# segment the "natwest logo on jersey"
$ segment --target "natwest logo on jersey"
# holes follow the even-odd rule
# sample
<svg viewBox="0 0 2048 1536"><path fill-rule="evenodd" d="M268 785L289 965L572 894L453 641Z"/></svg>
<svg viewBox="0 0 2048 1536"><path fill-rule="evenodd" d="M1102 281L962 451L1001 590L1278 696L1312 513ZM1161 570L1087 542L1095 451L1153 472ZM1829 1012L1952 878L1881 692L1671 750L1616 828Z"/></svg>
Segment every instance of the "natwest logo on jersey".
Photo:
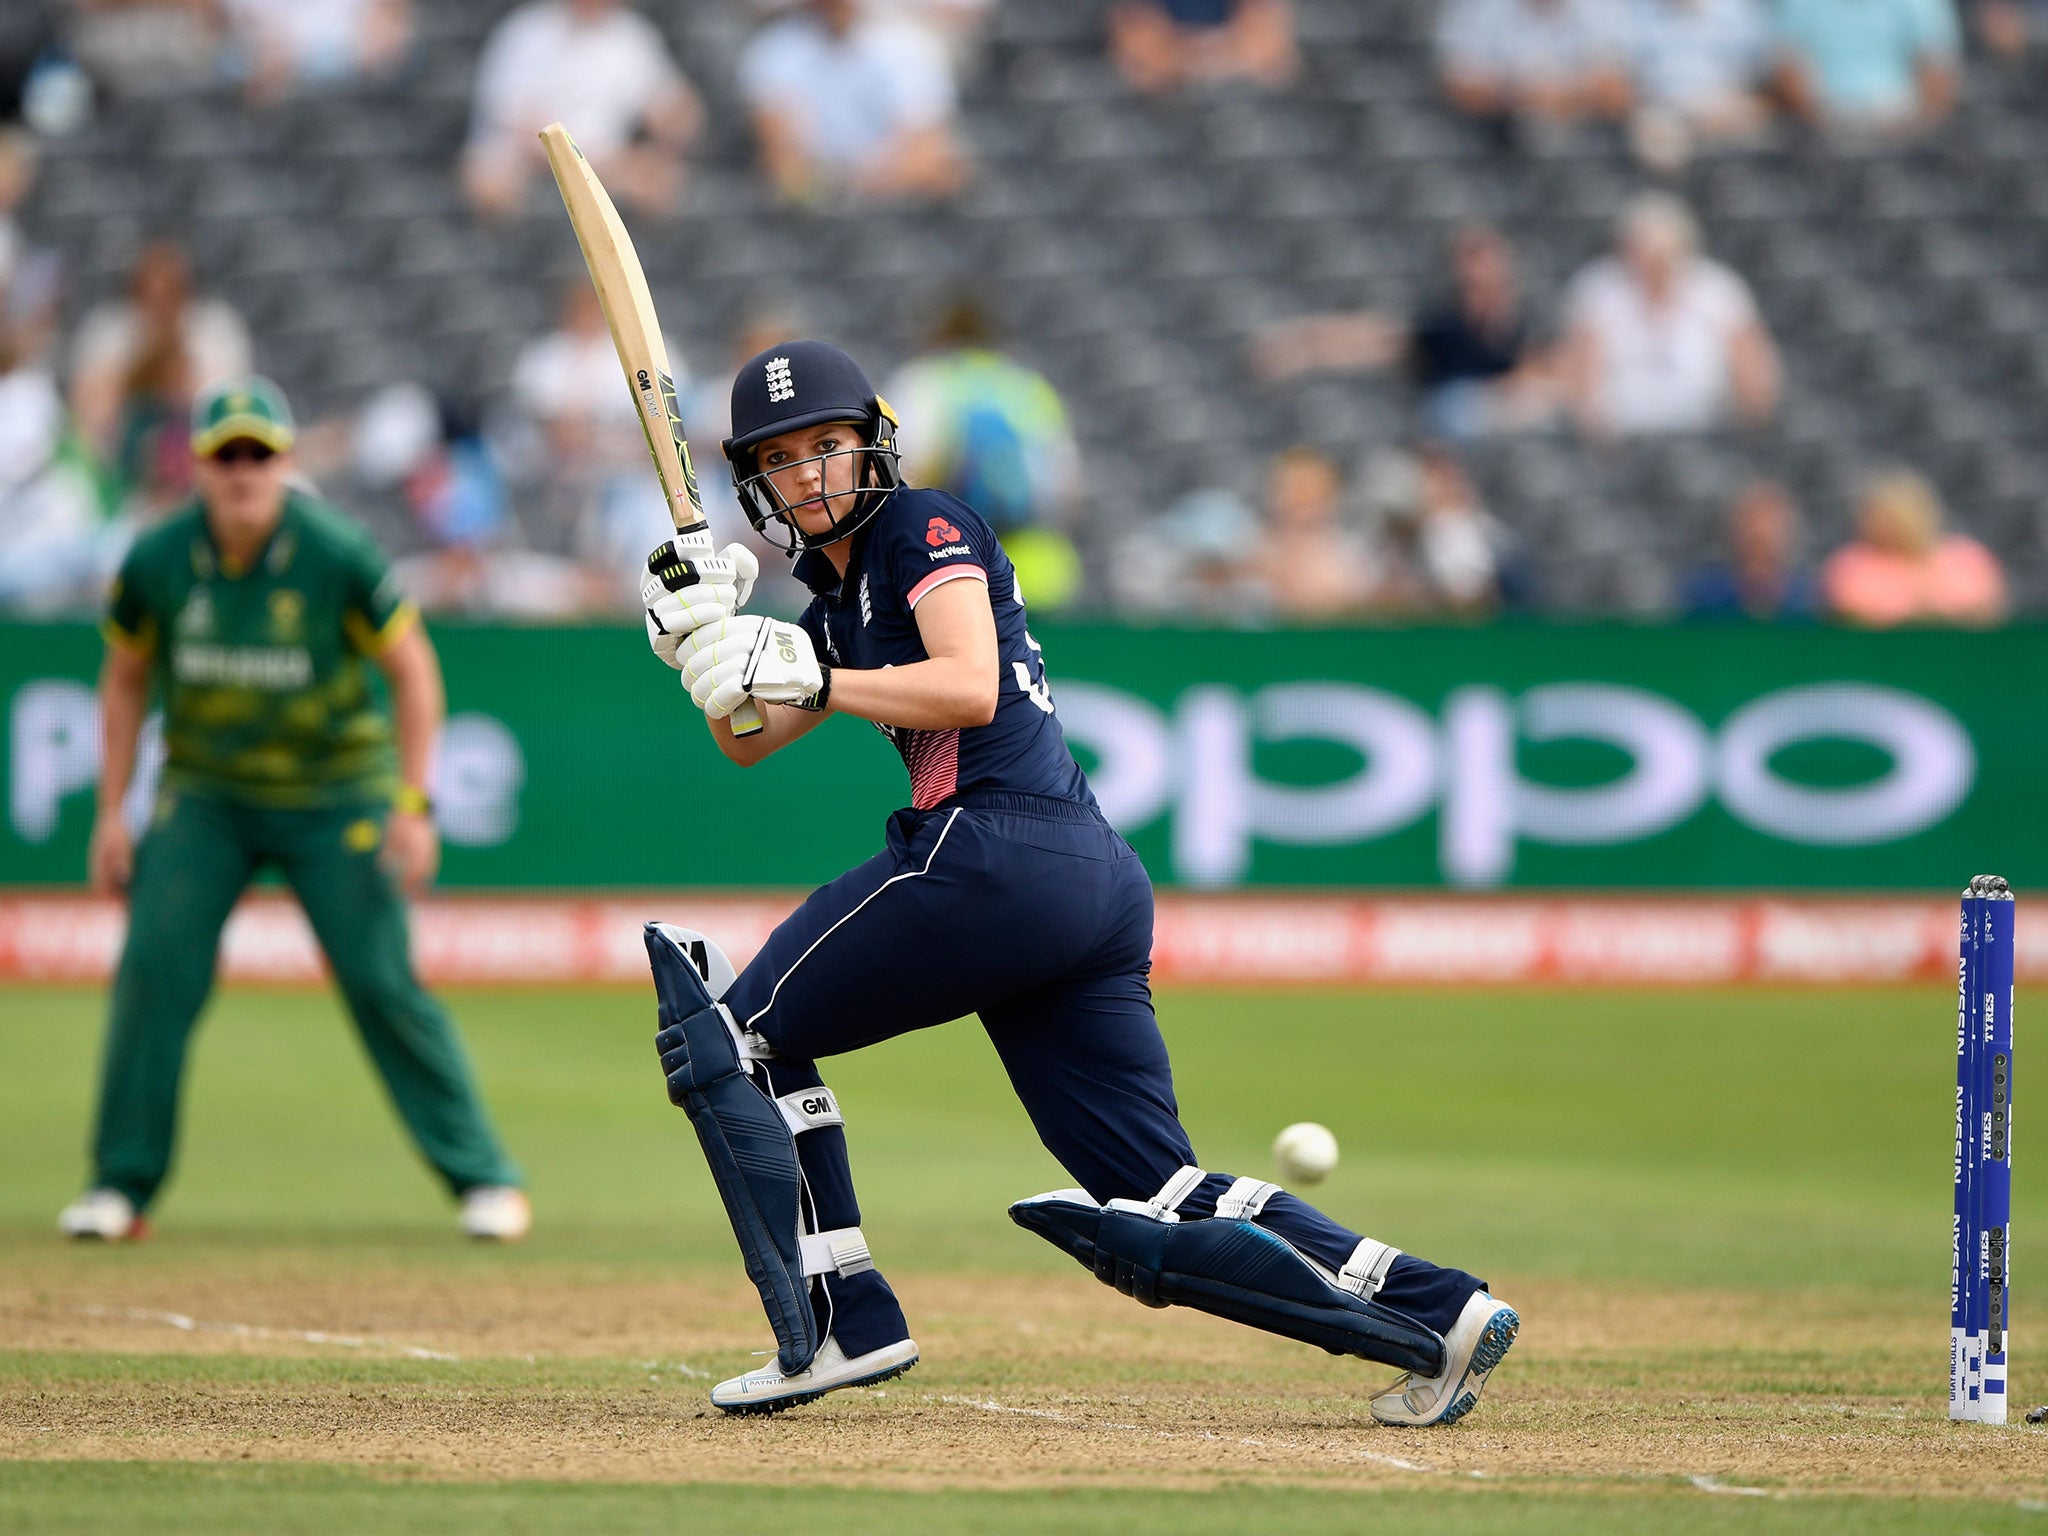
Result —
<svg viewBox="0 0 2048 1536"><path fill-rule="evenodd" d="M929 521L926 542L934 547L946 544L960 542L963 537L960 531L943 517L934 517Z"/></svg>

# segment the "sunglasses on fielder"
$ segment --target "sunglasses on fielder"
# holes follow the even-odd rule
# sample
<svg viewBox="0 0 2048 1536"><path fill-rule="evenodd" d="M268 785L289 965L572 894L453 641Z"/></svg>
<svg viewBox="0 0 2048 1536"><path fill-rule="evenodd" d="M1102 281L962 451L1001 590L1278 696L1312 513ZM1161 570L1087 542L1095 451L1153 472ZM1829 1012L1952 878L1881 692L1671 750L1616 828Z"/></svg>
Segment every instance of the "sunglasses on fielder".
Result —
<svg viewBox="0 0 2048 1536"><path fill-rule="evenodd" d="M253 463L264 463L276 457L275 451L267 445L251 440L239 440L225 444L210 456L214 462L224 464Z"/></svg>

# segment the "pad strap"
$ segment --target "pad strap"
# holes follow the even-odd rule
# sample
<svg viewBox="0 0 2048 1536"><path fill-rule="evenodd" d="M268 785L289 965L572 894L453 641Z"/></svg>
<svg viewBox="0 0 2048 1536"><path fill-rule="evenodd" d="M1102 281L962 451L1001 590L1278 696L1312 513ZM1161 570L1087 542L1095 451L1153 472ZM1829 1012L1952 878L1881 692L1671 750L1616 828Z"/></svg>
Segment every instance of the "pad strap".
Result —
<svg viewBox="0 0 2048 1536"><path fill-rule="evenodd" d="M1281 1191L1278 1185L1248 1177L1237 1177L1219 1200L1216 1209L1217 1217L1228 1220L1251 1219L1259 1214L1273 1195Z"/></svg>
<svg viewBox="0 0 2048 1536"><path fill-rule="evenodd" d="M1393 1262L1400 1254L1398 1249L1370 1238L1363 1238L1336 1277L1336 1285L1369 1302L1383 1286Z"/></svg>
<svg viewBox="0 0 2048 1536"><path fill-rule="evenodd" d="M776 1101L783 1117L793 1135L831 1126L843 1126L844 1118L830 1089L821 1085L780 1096Z"/></svg>
<svg viewBox="0 0 2048 1536"><path fill-rule="evenodd" d="M1178 1170L1148 1203L1149 1207L1161 1217L1175 1212L1208 1176L1204 1170L1191 1164Z"/></svg>
<svg viewBox="0 0 2048 1536"><path fill-rule="evenodd" d="M749 1063L775 1059L776 1054L763 1036L740 1025L726 1006L721 1002L717 1007L723 1016L734 1042L735 1051L743 1067Z"/></svg>
<svg viewBox="0 0 2048 1536"><path fill-rule="evenodd" d="M861 1228L847 1227L814 1234L805 1234L800 1237L803 1270L806 1277L829 1273L850 1276L873 1270L875 1266Z"/></svg>

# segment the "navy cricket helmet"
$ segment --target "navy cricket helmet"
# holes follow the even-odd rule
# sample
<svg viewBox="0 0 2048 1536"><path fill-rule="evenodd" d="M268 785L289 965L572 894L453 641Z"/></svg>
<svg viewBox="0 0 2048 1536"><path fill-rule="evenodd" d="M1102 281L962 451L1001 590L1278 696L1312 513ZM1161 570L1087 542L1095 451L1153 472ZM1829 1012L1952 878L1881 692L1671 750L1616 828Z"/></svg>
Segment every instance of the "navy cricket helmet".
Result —
<svg viewBox="0 0 2048 1536"><path fill-rule="evenodd" d="M845 539L868 521L902 481L895 438L897 419L876 393L857 363L841 349L817 340L797 340L763 351L740 366L731 394L732 434L722 442L741 505L754 529L792 555ZM862 441L851 447L813 456L823 476L827 460L855 454L853 511L814 534L803 529L756 459L758 445L784 433L833 422L854 424ZM799 460L776 467L782 471L813 460ZM778 524L787 537L771 531Z"/></svg>

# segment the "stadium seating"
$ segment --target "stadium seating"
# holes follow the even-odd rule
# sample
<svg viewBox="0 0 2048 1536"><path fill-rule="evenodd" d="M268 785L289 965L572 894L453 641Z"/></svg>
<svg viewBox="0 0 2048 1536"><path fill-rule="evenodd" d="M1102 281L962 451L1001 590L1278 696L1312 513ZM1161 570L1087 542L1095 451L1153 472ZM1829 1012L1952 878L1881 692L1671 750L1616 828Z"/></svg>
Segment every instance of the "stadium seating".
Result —
<svg viewBox="0 0 2048 1536"><path fill-rule="evenodd" d="M1412 406L1399 379L1317 376L1261 387L1246 367L1246 339L1264 321L1317 309L1371 305L1406 310L1432 288L1446 232L1463 219L1495 220L1519 250L1525 287L1548 320L1571 272L1608 245L1612 216L1644 181L1613 132L1509 154L1440 105L1433 80L1427 0L1299 0L1305 75L1290 95L1231 90L1168 103L1133 98L1103 56L1099 8L1062 0L1002 0L964 112L980 175L954 208L807 215L775 209L749 178L750 140L731 79L748 12L726 3L650 5L713 113L684 208L671 221L639 221L640 246L666 321L691 365L718 369L736 316L761 299L795 297L818 329L885 370L911 351L937 291L975 274L1074 408L1088 458L1098 539L1199 483L1252 492L1269 451L1302 439L1353 457L1413 432ZM1467 456L1494 513L1520 536L1542 607L1648 613L1667 603L1675 572L1715 550L1728 497L1752 473L1783 477L1806 507L1816 554L1846 536L1853 486L1874 463L1899 458L1932 475L1959 525L1999 550L2025 607L2048 600L2039 515L2048 480L2048 300L2037 283L2048 256L2048 77L1972 63L1959 113L1931 142L1878 153L1798 143L1701 159L1676 185L1702 214L1709 249L1751 280L1787 361L1786 404L1766 432L1590 452L1561 435L1487 444ZM117 288L140 240L162 230L188 238L207 286L240 304L257 332L260 358L311 415L352 405L379 381L413 377L486 406L499 402L516 349L543 326L577 258L565 222L542 211L503 230L478 226L463 206L452 170L465 133L472 63L504 0L426 0L417 62L402 82L326 91L252 113L230 94L114 103L81 135L54 143L29 219L71 262L70 316Z"/></svg>

